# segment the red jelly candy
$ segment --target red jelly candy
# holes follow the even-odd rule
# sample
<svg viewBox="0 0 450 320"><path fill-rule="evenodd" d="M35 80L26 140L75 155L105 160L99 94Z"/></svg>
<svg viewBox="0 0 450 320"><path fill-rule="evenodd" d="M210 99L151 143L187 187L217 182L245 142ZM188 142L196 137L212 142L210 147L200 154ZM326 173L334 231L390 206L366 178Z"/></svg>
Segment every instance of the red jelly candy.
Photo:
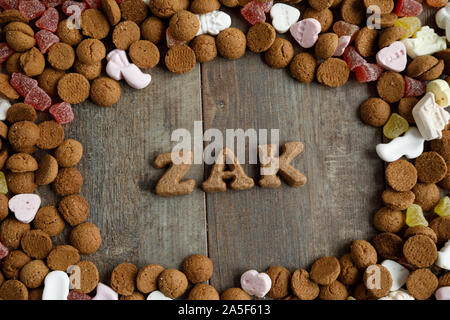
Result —
<svg viewBox="0 0 450 320"><path fill-rule="evenodd" d="M0 0L0 7L4 9L5 10L13 9L17 9L18 7L18 0Z"/></svg>
<svg viewBox="0 0 450 320"><path fill-rule="evenodd" d="M63 0L44 0L42 1L44 5L48 8L60 6L63 2Z"/></svg>
<svg viewBox="0 0 450 320"><path fill-rule="evenodd" d="M46 53L49 48L54 44L59 42L59 37L47 30L41 30L35 34L35 38L38 45L42 53Z"/></svg>
<svg viewBox="0 0 450 320"><path fill-rule="evenodd" d="M22 15L29 20L31 20L35 19L39 17L43 14L45 10L45 6L41 1L37 0L20 0L18 8Z"/></svg>
<svg viewBox="0 0 450 320"><path fill-rule="evenodd" d="M395 14L399 17L408 17L419 16L423 9L423 8L422 4L414 0L397 0L396 6L395 9Z"/></svg>
<svg viewBox="0 0 450 320"><path fill-rule="evenodd" d="M0 64L1 64L7 60L14 52L8 45L6 42L2 42L4 43L0 43Z"/></svg>
<svg viewBox="0 0 450 320"><path fill-rule="evenodd" d="M333 30L339 37L344 36L351 36L351 38L350 42L354 40L356 36L359 31L359 26L352 24L346 22L341 20L342 21L337 21L333 26Z"/></svg>
<svg viewBox="0 0 450 320"><path fill-rule="evenodd" d="M257 0L253 0L246 5L241 9L241 14L251 25L255 25L256 23L265 22L266 20L266 15L261 5L260 6Z"/></svg>
<svg viewBox="0 0 450 320"><path fill-rule="evenodd" d="M99 9L101 5L101 0L84 0L84 2L88 8Z"/></svg>
<svg viewBox="0 0 450 320"><path fill-rule="evenodd" d="M74 119L74 115L70 104L66 102L61 102L63 103L57 103L50 107L49 111L56 121L61 124L65 124L70 123Z"/></svg>
<svg viewBox="0 0 450 320"><path fill-rule="evenodd" d="M273 5L273 0L269 0L271 1L264 1L266 2L258 1L258 3L262 8L265 13L269 13Z"/></svg>
<svg viewBox="0 0 450 320"><path fill-rule="evenodd" d="M345 50L343 54L343 57L348 66L351 71L354 71L355 68L362 65L367 64L367 61L359 54L355 48L356 47L348 46Z"/></svg>
<svg viewBox="0 0 450 320"><path fill-rule="evenodd" d="M43 111L47 109L51 106L51 101L52 103L50 96L42 89L38 86L35 86L34 88L29 91L24 100L25 103L30 105L34 107L35 109L39 111Z"/></svg>
<svg viewBox="0 0 450 320"><path fill-rule="evenodd" d="M68 0L69 1L65 1L62 6L62 11L63 11L65 15L70 16L74 14L75 13L74 10L68 10L69 7L73 5L74 5L78 6L81 10L81 14L86 8L86 4L84 2L80 2Z"/></svg>
<svg viewBox="0 0 450 320"><path fill-rule="evenodd" d="M56 32L58 25L59 19L59 15L57 9L50 7L44 13L36 22L35 24L39 29L43 29L47 30L51 32Z"/></svg>
<svg viewBox="0 0 450 320"><path fill-rule="evenodd" d="M424 94L425 94L426 88L426 83L422 81L406 76L404 76L405 84L405 97L411 97L420 96Z"/></svg>
<svg viewBox="0 0 450 320"><path fill-rule="evenodd" d="M9 252L8 248L0 242L0 260L4 259L8 254Z"/></svg>
<svg viewBox="0 0 450 320"><path fill-rule="evenodd" d="M20 73L13 73L11 76L10 80L10 84L17 92L25 98L28 94L33 88L38 86L38 81L32 78Z"/></svg>
<svg viewBox="0 0 450 320"><path fill-rule="evenodd" d="M355 72L355 76L356 78L360 83L376 81L379 78L383 71L382 67L376 64L373 64L367 63L356 67L352 70Z"/></svg>
<svg viewBox="0 0 450 320"><path fill-rule="evenodd" d="M92 299L89 295L81 293L79 293L71 289L67 297L67 300L92 300Z"/></svg>

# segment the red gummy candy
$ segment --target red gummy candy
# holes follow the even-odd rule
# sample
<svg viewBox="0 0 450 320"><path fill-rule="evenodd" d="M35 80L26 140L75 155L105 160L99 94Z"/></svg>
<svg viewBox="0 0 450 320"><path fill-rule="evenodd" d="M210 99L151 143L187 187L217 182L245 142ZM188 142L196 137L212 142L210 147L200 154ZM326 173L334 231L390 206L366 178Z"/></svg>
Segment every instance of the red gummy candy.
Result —
<svg viewBox="0 0 450 320"><path fill-rule="evenodd" d="M9 252L8 248L0 242L0 260L4 259L8 254Z"/></svg>
<svg viewBox="0 0 450 320"><path fill-rule="evenodd" d="M35 39L42 53L46 53L49 48L54 44L60 42L59 37L47 30L41 30L35 34Z"/></svg>
<svg viewBox="0 0 450 320"><path fill-rule="evenodd" d="M357 51L354 46L349 46L344 50L343 57L348 66L351 71L354 71L355 68L362 65L367 64L367 62Z"/></svg>
<svg viewBox="0 0 450 320"><path fill-rule="evenodd" d="M74 14L75 13L74 10L69 10L67 9L73 5L74 5L78 6L81 10L81 14L86 8L86 4L84 2L80 2L69 0L67 1L65 1L62 6L62 11L63 11L65 15L70 16Z"/></svg>
<svg viewBox="0 0 450 320"><path fill-rule="evenodd" d="M51 101L52 103L50 96L42 89L38 86L35 86L34 88L29 91L24 100L24 103L28 104L32 106L37 110L39 111L43 111L47 109L51 106Z"/></svg>
<svg viewBox="0 0 450 320"><path fill-rule="evenodd" d="M48 30L48 31L52 32L56 32L58 25L59 19L59 15L57 9L50 7L44 13L36 22L35 25L40 29Z"/></svg>
<svg viewBox="0 0 450 320"><path fill-rule="evenodd" d="M11 76L10 80L10 84L17 92L25 98L28 94L33 88L38 86L38 81L32 78L20 73L13 73Z"/></svg>
<svg viewBox="0 0 450 320"><path fill-rule="evenodd" d="M88 8L99 9L101 5L101 0L84 0L84 2Z"/></svg>
<svg viewBox="0 0 450 320"><path fill-rule="evenodd" d="M63 3L63 0L44 0L42 1L47 8L49 8L54 7L52 8L59 6Z"/></svg>
<svg viewBox="0 0 450 320"><path fill-rule="evenodd" d="M32 20L37 18L41 16L44 12L46 8L44 4L41 1L37 0L19 0L19 4L18 8L22 15L29 20Z"/></svg>
<svg viewBox="0 0 450 320"><path fill-rule="evenodd" d="M67 300L92 300L92 296L91 298L89 295L81 293L79 293L71 289L67 297Z"/></svg>
<svg viewBox="0 0 450 320"><path fill-rule="evenodd" d="M1 64L7 60L14 52L8 45L6 42L2 42L4 43L0 43L0 64Z"/></svg>
<svg viewBox="0 0 450 320"><path fill-rule="evenodd" d="M397 0L397 1L395 9L395 14L399 17L409 17L418 16L422 13L423 8L422 4L414 0Z"/></svg>
<svg viewBox="0 0 450 320"><path fill-rule="evenodd" d="M382 67L376 64L367 63L356 67L352 70L355 72L355 76L358 82L362 83L376 81L381 75L383 71Z"/></svg>
<svg viewBox="0 0 450 320"><path fill-rule="evenodd" d="M405 97L413 97L420 96L424 94L425 94L426 88L426 83L422 81L406 76L404 76L405 84Z"/></svg>
<svg viewBox="0 0 450 320"><path fill-rule="evenodd" d="M5 10L13 9L17 9L18 7L18 0L0 0L0 7L4 9Z"/></svg>
<svg viewBox="0 0 450 320"><path fill-rule="evenodd" d="M251 25L255 25L257 23L265 22L266 20L266 15L261 5L260 6L257 0L253 0L246 5L241 9L241 14Z"/></svg>
<svg viewBox="0 0 450 320"><path fill-rule="evenodd" d="M63 103L57 103L50 107L49 111L56 121L61 124L65 124L70 123L74 119L74 115L70 104L66 102L61 102Z"/></svg>
<svg viewBox="0 0 450 320"><path fill-rule="evenodd" d="M271 1L261 2L263 1L258 1L258 3L262 8L265 13L269 13L273 5L273 0L269 0Z"/></svg>
<svg viewBox="0 0 450 320"><path fill-rule="evenodd" d="M359 31L359 26L352 24L346 22L341 20L342 21L337 21L333 26L333 30L339 37L344 36L351 36L351 38L350 42L351 42L355 39L357 34Z"/></svg>

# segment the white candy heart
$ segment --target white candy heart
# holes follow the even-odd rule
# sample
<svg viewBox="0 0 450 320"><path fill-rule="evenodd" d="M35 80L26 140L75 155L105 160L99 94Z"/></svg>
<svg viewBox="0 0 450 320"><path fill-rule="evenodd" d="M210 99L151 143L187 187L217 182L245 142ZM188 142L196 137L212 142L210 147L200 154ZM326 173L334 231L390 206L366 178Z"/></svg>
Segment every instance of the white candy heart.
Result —
<svg viewBox="0 0 450 320"><path fill-rule="evenodd" d="M8 100L1 98L0 99L0 119L1 121L6 120L6 114L8 110L11 106L11 104Z"/></svg>
<svg viewBox="0 0 450 320"><path fill-rule="evenodd" d="M292 25L298 21L300 17L300 11L296 8L292 6L282 3L276 3L271 7L270 13L272 20L272 25L278 33L286 33Z"/></svg>
<svg viewBox="0 0 450 320"><path fill-rule="evenodd" d="M447 22L450 17L450 4L449 2L446 6L438 10L435 16L436 25L441 29L446 29Z"/></svg>
<svg viewBox="0 0 450 320"><path fill-rule="evenodd" d="M398 137L386 144L378 144L376 147L376 151L379 157L383 160L387 162L392 162L397 160L404 156L410 159L416 158L422 154L424 149L424 139L417 128L411 127L405 134L404 136Z"/></svg>
<svg viewBox="0 0 450 320"><path fill-rule="evenodd" d="M42 296L42 300L66 300L69 293L70 280L68 274L62 271L53 271L48 273L44 281L44 288Z"/></svg>
<svg viewBox="0 0 450 320"><path fill-rule="evenodd" d="M220 11L216 10L205 14L200 15L196 15L200 23L199 31L198 31L197 35L208 34L215 36L219 34L222 31L230 27L231 25L231 17L227 13Z"/></svg>
<svg viewBox="0 0 450 320"><path fill-rule="evenodd" d="M159 291L153 291L148 295L147 300L174 300L166 296L161 292Z"/></svg>
<svg viewBox="0 0 450 320"><path fill-rule="evenodd" d="M439 267L443 269L450 270L450 240L446 242L446 244L440 250L438 253L438 258L435 264Z"/></svg>
<svg viewBox="0 0 450 320"><path fill-rule="evenodd" d="M424 96L415 106L412 111L412 114L416 123L417 127L424 139L428 141L442 138L442 131L448 123L450 119L450 115L445 109L441 107L435 102L435 98L433 92L427 92Z"/></svg>
<svg viewBox="0 0 450 320"><path fill-rule="evenodd" d="M264 297L268 293L270 289L272 284L271 279L268 274L264 273L259 273L255 270L249 270L242 274L240 281L242 289L250 295L253 295L260 298Z"/></svg>
<svg viewBox="0 0 450 320"><path fill-rule="evenodd" d="M36 214L39 209L41 202L41 200L39 196L35 194L19 194L14 196L9 200L8 204L9 208L15 215L16 219L23 223L28 223L32 222Z"/></svg>
<svg viewBox="0 0 450 320"><path fill-rule="evenodd" d="M413 59L419 56L426 55L430 55L447 48L447 44L446 37L442 37L435 33L433 29L427 26L423 26L420 30L416 32L414 38L407 38L400 41L405 45L407 52L408 56Z"/></svg>
<svg viewBox="0 0 450 320"><path fill-rule="evenodd" d="M434 94L436 103L445 108L446 107L450 104L450 87L447 81L441 79L438 79L431 81L427 84L426 88L426 92L431 92Z"/></svg>
<svg viewBox="0 0 450 320"><path fill-rule="evenodd" d="M103 284L104 283L98 283L96 291L96 296L91 299L94 300L119 300L118 293L108 286Z"/></svg>
<svg viewBox="0 0 450 320"><path fill-rule="evenodd" d="M392 260L386 260L381 263L381 265L388 269L391 275L392 281L392 285L390 291L396 291L398 290L405 285L407 280L410 273L409 270L404 267L398 263Z"/></svg>
<svg viewBox="0 0 450 320"><path fill-rule="evenodd" d="M410 295L407 291L403 290L399 290L391 292L388 295L377 300L415 300L413 296Z"/></svg>

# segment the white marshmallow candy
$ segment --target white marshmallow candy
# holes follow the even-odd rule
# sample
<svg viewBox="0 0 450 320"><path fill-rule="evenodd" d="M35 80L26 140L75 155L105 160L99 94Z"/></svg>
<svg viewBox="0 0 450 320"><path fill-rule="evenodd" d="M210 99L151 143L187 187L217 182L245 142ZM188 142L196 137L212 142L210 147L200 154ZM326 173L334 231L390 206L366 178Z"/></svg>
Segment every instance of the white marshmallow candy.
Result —
<svg viewBox="0 0 450 320"><path fill-rule="evenodd" d="M2 121L6 120L6 114L8 110L11 106L11 104L8 100L1 98L0 99L0 120Z"/></svg>
<svg viewBox="0 0 450 320"><path fill-rule="evenodd" d="M448 23L450 20L450 3L444 7L437 11L436 16L435 14L435 19L437 26L441 29L445 29L446 33L447 40L450 41L450 23Z"/></svg>
<svg viewBox="0 0 450 320"><path fill-rule="evenodd" d="M446 244L440 250L438 253L438 258L435 264L439 267L443 269L450 270L450 240L446 242Z"/></svg>
<svg viewBox="0 0 450 320"><path fill-rule="evenodd" d="M399 290L391 292L388 295L377 300L415 300L413 296L410 295L407 291L403 290Z"/></svg>
<svg viewBox="0 0 450 320"><path fill-rule="evenodd" d="M384 144L378 144L376 147L376 151L379 157L383 160L387 162L391 162L395 161L399 159L403 156L405 156L409 159L413 159L418 157L423 153L425 140L422 136L417 128L412 127L402 136L394 139L388 143Z"/></svg>
<svg viewBox="0 0 450 320"><path fill-rule="evenodd" d="M148 295L147 300L174 300L166 296L161 292L157 290L152 292Z"/></svg>
<svg viewBox="0 0 450 320"><path fill-rule="evenodd" d="M396 291L398 290L405 285L407 280L410 273L409 270L404 267L398 263L392 260L386 260L381 263L382 267L383 266L390 272L392 280L392 285L390 291Z"/></svg>
<svg viewBox="0 0 450 320"><path fill-rule="evenodd" d="M299 20L300 16L300 11L296 8L292 6L282 3L276 3L271 7L270 13L272 20L272 25L278 33L285 33L289 30L291 26Z"/></svg>
<svg viewBox="0 0 450 320"><path fill-rule="evenodd" d="M448 123L450 119L450 115L445 109L441 107L435 102L435 98L433 92L427 92L419 102L415 106L412 111L413 117L420 132L424 139L428 141L442 138L442 131Z"/></svg>
<svg viewBox="0 0 450 320"><path fill-rule="evenodd" d="M42 300L66 300L69 293L70 281L68 274L62 271L53 271L48 273L44 281L44 288L42 296Z"/></svg>
<svg viewBox="0 0 450 320"><path fill-rule="evenodd" d="M427 26L423 26L420 30L415 33L414 38L409 38L401 40L405 46L408 56L413 59L419 56L426 55L430 55L447 48L447 44L446 37L442 37L435 33L433 29Z"/></svg>
<svg viewBox="0 0 450 320"><path fill-rule="evenodd" d="M197 36L204 34L209 34L215 36L219 34L222 31L230 27L231 25L231 17L227 13L217 10L204 14L200 15L196 15L200 23L199 32L198 30Z"/></svg>

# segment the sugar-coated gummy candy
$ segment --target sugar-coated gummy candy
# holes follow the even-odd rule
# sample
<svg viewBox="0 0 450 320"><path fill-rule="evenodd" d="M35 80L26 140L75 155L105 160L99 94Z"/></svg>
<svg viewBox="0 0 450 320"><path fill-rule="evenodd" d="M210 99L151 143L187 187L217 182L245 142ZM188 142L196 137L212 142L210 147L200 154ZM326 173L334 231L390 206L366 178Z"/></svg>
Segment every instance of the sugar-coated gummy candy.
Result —
<svg viewBox="0 0 450 320"><path fill-rule="evenodd" d="M38 86L35 86L34 88L29 91L24 100L25 103L30 105L34 107L36 110L40 111L44 111L50 107L52 102L50 96L42 89Z"/></svg>
<svg viewBox="0 0 450 320"><path fill-rule="evenodd" d="M53 7L57 7L61 5L65 1L63 0L44 0L42 1L44 5L48 8Z"/></svg>
<svg viewBox="0 0 450 320"><path fill-rule="evenodd" d="M47 30L41 30L35 34L35 38L36 42L42 53L46 53L50 47L59 42L60 40L58 36L54 34Z"/></svg>
<svg viewBox="0 0 450 320"><path fill-rule="evenodd" d="M266 1L264 2L258 1L258 3L262 8L265 13L269 13L274 3L274 1L272 0L268 1Z"/></svg>
<svg viewBox="0 0 450 320"><path fill-rule="evenodd" d="M383 133L386 137L390 139L394 139L398 137L409 130L409 125L408 121L396 113L392 113L389 119L386 123L383 128Z"/></svg>
<svg viewBox="0 0 450 320"><path fill-rule="evenodd" d="M19 4L18 8L22 15L29 20L32 20L37 18L41 16L44 12L46 8L44 4L41 1L37 0L19 0Z"/></svg>
<svg viewBox="0 0 450 320"><path fill-rule="evenodd" d="M417 204L413 204L407 208L406 217L406 223L408 227L423 226L427 227L428 226L428 222L424 217L422 208L418 205Z"/></svg>
<svg viewBox="0 0 450 320"><path fill-rule="evenodd" d="M413 97L420 96L424 94L426 90L426 83L423 81L418 80L407 76L404 76L405 84L405 92L404 96L407 97Z"/></svg>
<svg viewBox="0 0 450 320"><path fill-rule="evenodd" d="M406 34L401 38L403 39L411 37L416 32L421 28L421 22L419 18L415 17L404 17L398 19L394 22L394 26L398 26L401 27L406 30Z"/></svg>
<svg viewBox="0 0 450 320"><path fill-rule="evenodd" d="M421 15L419 14L423 11L423 7L422 4L414 0L397 0L397 2L395 8L395 14L399 17L415 17Z"/></svg>
<svg viewBox="0 0 450 320"><path fill-rule="evenodd" d="M101 4L101 0L84 0L84 2L88 8L99 9Z"/></svg>
<svg viewBox="0 0 450 320"><path fill-rule="evenodd" d="M6 194L8 193L8 189L6 179L4 172L0 171L0 193L2 194Z"/></svg>
<svg viewBox="0 0 450 320"><path fill-rule="evenodd" d="M370 82L376 81L381 75L383 71L383 68L377 64L365 63L353 68L353 71L355 74L356 79L361 83Z"/></svg>
<svg viewBox="0 0 450 320"><path fill-rule="evenodd" d="M70 123L74 119L74 115L70 104L66 102L61 102L63 103L58 103L51 106L49 110L49 112L59 124L65 124Z"/></svg>
<svg viewBox="0 0 450 320"><path fill-rule="evenodd" d="M349 68L352 72L356 67L363 65L368 63L367 62L357 51L354 46L349 46L344 50L343 57Z"/></svg>
<svg viewBox="0 0 450 320"><path fill-rule="evenodd" d="M435 206L434 211L435 213L441 217L449 217L450 215L450 199L448 196L444 196L446 197L441 198L438 204Z"/></svg>
<svg viewBox="0 0 450 320"><path fill-rule="evenodd" d="M81 301L88 300L93 300L91 299L93 298L88 295L83 293L79 293L73 290L71 290L68 295L67 298L67 300L77 300Z"/></svg>
<svg viewBox="0 0 450 320"><path fill-rule="evenodd" d="M74 12L73 10L68 10L69 7L73 5L75 5L79 7L81 11L81 13L88 8L86 8L86 4L83 2L81 2L69 0L67 1L65 1L62 5L62 11L63 11L65 15L70 16L75 13Z"/></svg>
<svg viewBox="0 0 450 320"><path fill-rule="evenodd" d="M21 73L13 73L11 76L10 80L10 84L21 96L26 97L31 90L35 87L38 86L38 81Z"/></svg>
<svg viewBox="0 0 450 320"><path fill-rule="evenodd" d="M0 64L1 64L7 60L14 52L8 45L6 42L2 42L4 43L0 43Z"/></svg>
<svg viewBox="0 0 450 320"><path fill-rule="evenodd" d="M17 9L18 7L18 0L0 0L0 7L4 9L5 10L13 9Z"/></svg>
<svg viewBox="0 0 450 320"><path fill-rule="evenodd" d="M36 22L35 24L39 29L43 29L54 33L57 29L59 21L59 15L57 9L50 7L43 14Z"/></svg>
<svg viewBox="0 0 450 320"><path fill-rule="evenodd" d="M342 20L336 22L333 26L333 30L339 37L344 36L350 36L351 38L350 42L352 42L355 38L360 28L357 25L351 24Z"/></svg>
<svg viewBox="0 0 450 320"><path fill-rule="evenodd" d="M436 8L445 6L448 2L448 0L426 0L426 2L429 6L434 7Z"/></svg>
<svg viewBox="0 0 450 320"><path fill-rule="evenodd" d="M2 243L0 241L0 260L1 260L7 257L9 253L9 251L7 247Z"/></svg>
<svg viewBox="0 0 450 320"><path fill-rule="evenodd" d="M263 8L262 7L258 2L257 0L253 0L244 6L241 10L241 14L247 22L248 21L251 25L255 25L256 23L265 22L266 20L266 15Z"/></svg>

